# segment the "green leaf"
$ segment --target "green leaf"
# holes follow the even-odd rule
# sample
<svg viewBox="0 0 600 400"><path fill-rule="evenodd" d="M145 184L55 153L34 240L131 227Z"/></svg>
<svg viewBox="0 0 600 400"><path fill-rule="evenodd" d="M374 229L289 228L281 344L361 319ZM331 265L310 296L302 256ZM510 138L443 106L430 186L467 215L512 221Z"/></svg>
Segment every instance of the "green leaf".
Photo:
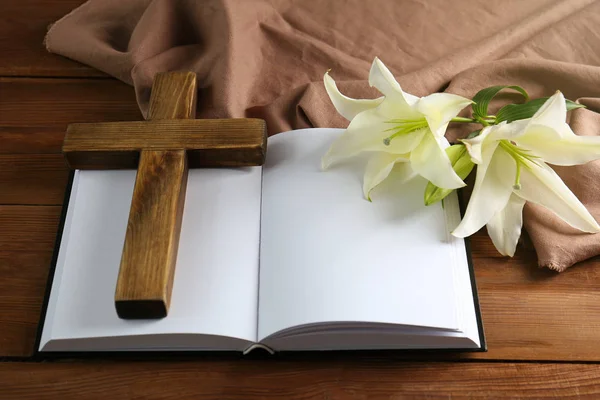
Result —
<svg viewBox="0 0 600 400"><path fill-rule="evenodd" d="M483 89L476 94L473 98L474 105L472 105L473 113L476 118L485 118L487 115L488 107L490 102L501 90L506 89L511 89L516 91L520 93L524 96L526 102L529 100L529 96L527 92L522 87L514 85L510 86L504 85L494 86L487 88Z"/></svg>
<svg viewBox="0 0 600 400"><path fill-rule="evenodd" d="M503 107L499 110L496 116L496 122L498 123L504 121L511 122L517 120L531 118L549 98L547 96L542 98L535 99L523 104L510 104ZM566 100L566 107L568 111L579 108L583 108L586 106L574 102L570 100Z"/></svg>
<svg viewBox="0 0 600 400"><path fill-rule="evenodd" d="M446 148L446 152L452 164L454 170L459 177L463 180L470 174L475 165L471 160L470 156L467 151L465 146L462 144L457 144ZM453 189L447 189L438 187L429 181L424 192L424 201L426 206L428 206L442 200L455 190Z"/></svg>

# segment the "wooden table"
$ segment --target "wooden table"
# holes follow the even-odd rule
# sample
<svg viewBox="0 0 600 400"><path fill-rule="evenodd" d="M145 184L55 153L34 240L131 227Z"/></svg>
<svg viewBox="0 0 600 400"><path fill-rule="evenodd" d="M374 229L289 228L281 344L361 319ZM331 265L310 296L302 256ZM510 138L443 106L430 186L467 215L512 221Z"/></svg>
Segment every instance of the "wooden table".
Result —
<svg viewBox="0 0 600 400"><path fill-rule="evenodd" d="M600 258L591 260L560 274L537 268L534 249L519 249L517 256L510 260L500 257L482 231L473 237L472 247L483 318L489 349L487 353L406 357L338 354L313 358L273 359L203 358L148 361L99 359L40 362L31 361L51 256L68 173L60 153L60 147L67 123L142 119L132 88L90 68L44 52L42 41L47 25L80 4L83 0L5 0L0 3L0 360L0 398L106 398L136 397L141 398L183 398L203 395L216 398L247 398L251 395L276 398L379 398L422 397L458 398L491 395L499 397L600 397L600 284Z"/></svg>

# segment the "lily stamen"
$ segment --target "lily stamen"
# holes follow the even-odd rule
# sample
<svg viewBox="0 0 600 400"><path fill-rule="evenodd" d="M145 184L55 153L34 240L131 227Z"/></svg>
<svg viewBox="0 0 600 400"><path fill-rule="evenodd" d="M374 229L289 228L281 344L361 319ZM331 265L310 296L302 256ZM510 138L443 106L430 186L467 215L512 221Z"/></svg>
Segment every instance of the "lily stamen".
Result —
<svg viewBox="0 0 600 400"><path fill-rule="evenodd" d="M515 183L513 185L513 189L516 190L520 190L521 188L520 180L521 170L521 165L518 161L516 164L517 171L516 169Z"/></svg>
<svg viewBox="0 0 600 400"><path fill-rule="evenodd" d="M384 122L395 124L395 126L391 128L384 130L387 131L395 131L392 135L383 139L383 144L388 147L394 138L412 133L421 129L427 128L427 121L424 119L413 120L399 119L392 119Z"/></svg>
<svg viewBox="0 0 600 400"><path fill-rule="evenodd" d="M520 179L521 173L521 167L523 166L527 168L530 168L529 162L537 164L535 160L537 157L532 155L525 149L518 148L515 142L506 140L499 140L499 146L501 147L512 157L516 164L516 170L515 181L513 185L513 189L517 190L521 189Z"/></svg>

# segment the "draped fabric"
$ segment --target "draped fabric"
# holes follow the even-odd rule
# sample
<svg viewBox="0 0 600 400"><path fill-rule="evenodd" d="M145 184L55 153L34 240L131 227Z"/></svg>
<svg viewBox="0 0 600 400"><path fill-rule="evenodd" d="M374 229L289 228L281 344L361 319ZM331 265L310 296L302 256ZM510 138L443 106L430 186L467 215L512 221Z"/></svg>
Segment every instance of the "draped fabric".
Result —
<svg viewBox="0 0 600 400"><path fill-rule="evenodd" d="M483 87L502 84L524 86L533 97L549 96L559 89L571 100L578 100L588 107L570 112L570 124L578 135L598 135L600 126L600 73L600 2L587 0L507 0L492 2L480 0L166 0L90 0L51 26L45 40L47 50L97 68L135 87L140 110L146 115L153 76L159 71L190 70L197 73L199 86L198 118L258 117L266 120L271 135L287 130L310 127L345 127L349 123L335 112L323 88L323 74L329 69L342 92L352 97L374 97L379 95L367 85L368 70L376 55L392 70L405 91L422 96L433 92L444 91L470 97ZM529 204L525 208L524 225L537 251L539 265L561 271L578 262L600 254L600 234L583 234L570 227L543 207ZM595 217L600 221L600 161L580 166L555 169ZM452 141L469 133L469 125L448 130L447 137ZM492 103L491 111L500 106L503 99L519 100L508 93Z"/></svg>

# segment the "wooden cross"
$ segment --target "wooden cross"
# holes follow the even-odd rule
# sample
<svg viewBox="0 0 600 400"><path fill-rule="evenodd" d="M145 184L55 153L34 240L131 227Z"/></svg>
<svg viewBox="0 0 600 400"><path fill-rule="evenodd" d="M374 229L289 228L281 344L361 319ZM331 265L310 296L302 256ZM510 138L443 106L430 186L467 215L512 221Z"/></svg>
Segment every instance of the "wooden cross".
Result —
<svg viewBox="0 0 600 400"><path fill-rule="evenodd" d="M68 126L63 145L63 152L70 169L137 169L137 173L115 294L115 305L118 316L125 319L160 318L167 316L170 302L187 181L188 168L205 167L233 167L262 165L265 159L267 135L264 121L257 119L219 119L207 120L195 119L196 97L196 75L188 72L161 73L154 78L147 121L129 122L73 124Z"/></svg>

